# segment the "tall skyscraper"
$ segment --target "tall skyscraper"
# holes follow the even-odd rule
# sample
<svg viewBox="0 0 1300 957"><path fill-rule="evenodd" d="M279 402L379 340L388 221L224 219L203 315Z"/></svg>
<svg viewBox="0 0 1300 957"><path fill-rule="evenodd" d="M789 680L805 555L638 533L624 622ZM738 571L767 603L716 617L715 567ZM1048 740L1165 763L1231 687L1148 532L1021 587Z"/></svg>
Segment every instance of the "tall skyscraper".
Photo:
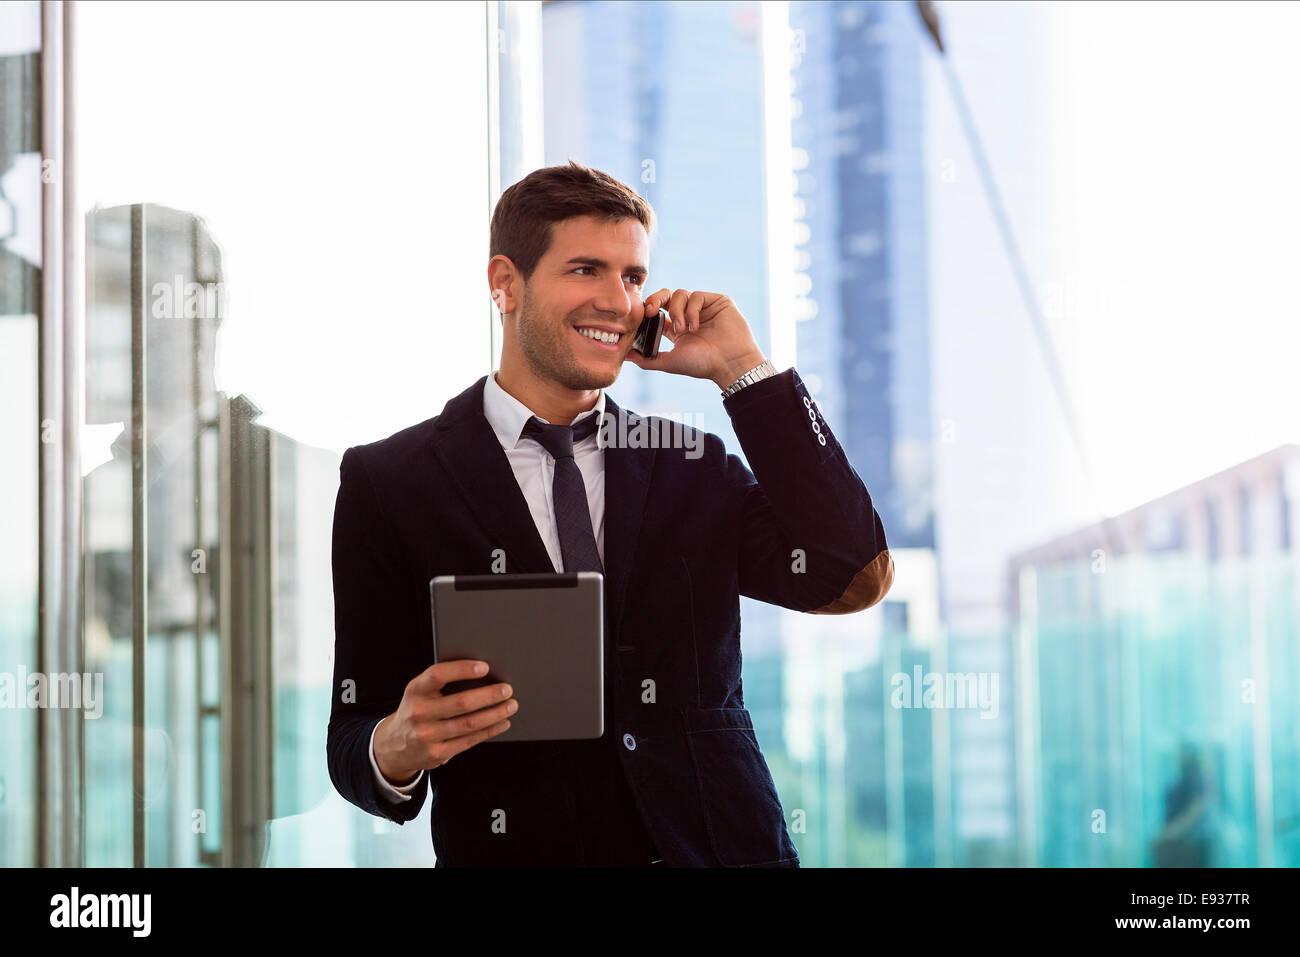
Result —
<svg viewBox="0 0 1300 957"><path fill-rule="evenodd" d="M869 3L790 3L790 60L764 62L761 12L757 3L556 3L543 7L544 153L547 166L572 158L607 171L638 189L655 207L661 230L652 244L649 288L700 288L725 292L737 302L765 350L770 347L766 177L794 182L798 312L796 364L872 495L907 580L876 610L842 618L801 615L742 599L747 703L780 790L805 860L816 864L930 864L947 852L945 787L934 788L931 713L895 711L888 702L891 673L930 658L939 627L930 464L929 340L920 122L920 46L909 6ZM611 391L626 405L648 413L690 412L743 458L712 384L628 368ZM791 70L794 170L770 170L764 136L764 70Z"/></svg>
<svg viewBox="0 0 1300 957"><path fill-rule="evenodd" d="M1006 570L1017 627L1016 655L1025 704L1016 723L1019 819L1024 864L1047 866L1295 867L1300 864L1300 750L1295 732L1300 714L1289 680L1300 671L1300 609L1295 596L1300 573L1295 548L1300 526L1294 503L1300 495L1300 445L1285 445L1115 516L1062 535L1011 556Z"/></svg>
<svg viewBox="0 0 1300 957"><path fill-rule="evenodd" d="M795 2L789 10L795 39L793 131L798 212L807 238L799 252L804 298L798 326L798 358L801 371L814 382L818 399L874 499L893 548L935 548L931 466L930 348L922 126L921 43L911 5L873 2L823 3Z"/></svg>
<svg viewBox="0 0 1300 957"><path fill-rule="evenodd" d="M877 505L899 570L894 589L877 610L836 621L785 618L787 659L792 671L810 679L787 683L792 706L843 715L841 730L811 724L796 738L831 758L826 779L847 791L840 849L828 843L829 863L923 865L946 862L949 843L945 752L932 744L944 741L945 715L896 709L888 689L895 672L916 662L933 665L940 635L931 465L930 346L922 125L921 37L911 5L872 2L790 3L793 162L794 166L798 366Z"/></svg>
<svg viewBox="0 0 1300 957"><path fill-rule="evenodd" d="M712 290L731 296L749 322L761 347L769 346L764 196L762 82L759 11L756 3L609 3L557 2L543 7L544 154L546 165L562 165L571 158L604 171L629 184L654 206L659 227L651 242L648 293L663 287ZM730 450L742 454L712 382L648 372L627 364L611 392L626 406L646 414L690 414L689 422L721 436Z"/></svg>

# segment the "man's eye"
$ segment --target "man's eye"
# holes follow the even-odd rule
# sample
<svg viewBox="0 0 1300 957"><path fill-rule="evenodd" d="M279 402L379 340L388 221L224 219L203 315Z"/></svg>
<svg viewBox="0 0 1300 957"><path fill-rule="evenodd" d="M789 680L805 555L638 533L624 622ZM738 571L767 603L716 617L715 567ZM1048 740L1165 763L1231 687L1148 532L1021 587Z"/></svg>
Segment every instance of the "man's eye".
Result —
<svg viewBox="0 0 1300 957"><path fill-rule="evenodd" d="M643 284L644 280L635 275L631 275L626 277L633 285L639 287ZM582 270L591 270L596 267L582 266L572 270L573 273L578 273Z"/></svg>

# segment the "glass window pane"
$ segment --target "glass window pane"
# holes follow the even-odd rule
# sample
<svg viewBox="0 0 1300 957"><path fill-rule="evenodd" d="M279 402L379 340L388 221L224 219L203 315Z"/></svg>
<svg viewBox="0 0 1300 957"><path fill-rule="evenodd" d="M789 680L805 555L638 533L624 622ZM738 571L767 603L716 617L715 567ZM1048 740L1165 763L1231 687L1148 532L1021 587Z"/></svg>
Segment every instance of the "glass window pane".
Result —
<svg viewBox="0 0 1300 957"><path fill-rule="evenodd" d="M87 213L87 421L97 445L86 479L87 668L105 672L105 714L87 729L86 864L98 867L133 864L132 629L132 463L143 464L148 585L146 599L144 806L148 866L432 863L427 824L389 831L340 797L329 782L324 751L332 681L331 523L341 453L432 416L490 362L490 315L482 271L487 239L485 20L481 4L103 3L78 8L80 198ZM143 402L145 445L131 448L133 400ZM143 309L143 342L132 334L132 315ZM131 276L143 268L143 296L133 297Z"/></svg>
<svg viewBox="0 0 1300 957"><path fill-rule="evenodd" d="M27 707L28 676L37 670L37 503L38 451L41 447L37 384L37 317L42 249L41 198L41 157L39 135L40 4L34 1L0 4L0 437L4 450L0 476L0 849L0 866L36 866L36 712Z"/></svg>

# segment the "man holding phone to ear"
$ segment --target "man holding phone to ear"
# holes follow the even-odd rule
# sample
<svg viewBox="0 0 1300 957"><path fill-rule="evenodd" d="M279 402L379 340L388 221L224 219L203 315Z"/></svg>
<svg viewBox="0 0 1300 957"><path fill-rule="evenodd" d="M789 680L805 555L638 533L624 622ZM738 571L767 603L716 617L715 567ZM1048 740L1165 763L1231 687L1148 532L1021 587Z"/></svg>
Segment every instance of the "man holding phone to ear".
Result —
<svg viewBox="0 0 1300 957"><path fill-rule="evenodd" d="M327 738L330 776L341 795L368 812L405 824L432 792L431 835L440 866L798 866L799 859L741 692L739 595L814 614L846 614L872 607L889 591L895 573L883 528L866 489L794 369L777 370L766 360L737 305L721 293L663 288L645 295L654 212L636 192L607 174L571 162L532 173L502 193L492 219L488 281L504 327L500 368L449 401L440 415L376 443L349 449L342 462L333 541L336 622L335 693ZM598 570L605 575L606 731L600 740L485 743L506 729L517 707L508 686L497 684L444 696L443 686L487 673L481 662L449 661L434 665L427 585L437 575L488 574L503 557L510 573ZM713 380L753 472L711 432L692 436L692 449L607 446L594 434L603 417L641 419L606 395L626 360L647 370ZM674 347L650 360L632 348L633 334L663 306L671 318L663 333Z"/></svg>

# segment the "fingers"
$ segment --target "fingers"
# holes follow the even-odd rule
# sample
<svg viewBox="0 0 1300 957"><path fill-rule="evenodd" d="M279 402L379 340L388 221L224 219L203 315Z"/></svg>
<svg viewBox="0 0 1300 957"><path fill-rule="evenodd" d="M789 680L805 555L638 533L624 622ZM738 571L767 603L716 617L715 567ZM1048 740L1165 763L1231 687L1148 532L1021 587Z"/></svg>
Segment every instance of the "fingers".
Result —
<svg viewBox="0 0 1300 957"><path fill-rule="evenodd" d="M384 750L389 753L390 767L436 768L456 754L481 741L502 733L510 726L510 718L519 707L510 684L498 683L444 695L443 690L449 683L480 678L487 672L487 663L474 659L458 659L435 664L408 682L393 728L385 733ZM377 741L376 752L378 757L380 745Z"/></svg>
<svg viewBox="0 0 1300 957"><path fill-rule="evenodd" d="M674 328L671 319L663 324L662 335L675 345L679 334Z"/></svg>
<svg viewBox="0 0 1300 957"><path fill-rule="evenodd" d="M700 324L700 318L701 310L709 295L702 291L695 291L688 296L683 314L686 324L688 333L694 333L698 331Z"/></svg>
<svg viewBox="0 0 1300 957"><path fill-rule="evenodd" d="M440 764L445 764L454 756L483 741L500 734L509 728L512 724L508 719L471 733L447 740L439 750L439 756L434 760L440 760Z"/></svg>
<svg viewBox="0 0 1300 957"><path fill-rule="evenodd" d="M407 687L416 694L427 695L438 694L446 684L457 681L479 678L487 673L487 662L472 659L456 659L432 665L409 682Z"/></svg>
<svg viewBox="0 0 1300 957"><path fill-rule="evenodd" d="M684 289L678 289L674 291L664 288L654 293L644 300L647 315L661 306L667 309L671 318L671 323L664 331L674 343L679 335L698 332L701 322L701 311L712 294L701 291L691 291Z"/></svg>
<svg viewBox="0 0 1300 957"><path fill-rule="evenodd" d="M687 321L684 316L685 308L689 298L689 292L684 289L678 289L672 293L667 307L672 318L674 332L679 336L687 331Z"/></svg>
<svg viewBox="0 0 1300 957"><path fill-rule="evenodd" d="M675 342L675 336L683 332L682 308L686 300L687 290L678 290L674 291L664 288L645 298L646 315L650 315L654 311L662 307L668 310L670 317L670 322L665 325L665 333Z"/></svg>
<svg viewBox="0 0 1300 957"><path fill-rule="evenodd" d="M651 314L666 303L671 295L671 290L664 288L653 293L644 300L645 312L647 316Z"/></svg>
<svg viewBox="0 0 1300 957"><path fill-rule="evenodd" d="M432 725L433 731L429 733L428 741L432 744L438 744L476 733L507 720L518 710L518 703L513 700L499 702L495 706L439 720Z"/></svg>
<svg viewBox="0 0 1300 957"><path fill-rule="evenodd" d="M435 699L428 712L431 716L438 719L451 718L502 703L514 693L512 687L505 683L495 683L483 687L462 691Z"/></svg>
<svg viewBox="0 0 1300 957"><path fill-rule="evenodd" d="M667 298L667 290L663 290L648 297L644 302L644 315L642 319L643 322L656 314L660 309L663 303ZM662 334L671 335L671 323L665 323L662 329Z"/></svg>

